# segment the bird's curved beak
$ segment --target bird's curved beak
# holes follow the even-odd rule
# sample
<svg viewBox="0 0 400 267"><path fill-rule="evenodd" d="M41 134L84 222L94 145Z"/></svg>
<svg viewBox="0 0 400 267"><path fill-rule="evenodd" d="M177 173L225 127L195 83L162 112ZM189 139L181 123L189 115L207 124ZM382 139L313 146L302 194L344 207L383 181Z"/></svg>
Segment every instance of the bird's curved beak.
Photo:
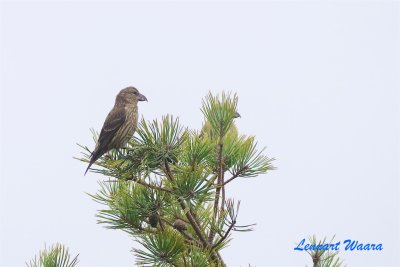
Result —
<svg viewBox="0 0 400 267"><path fill-rule="evenodd" d="M146 97L142 94L139 93L137 96L139 101L148 101Z"/></svg>
<svg viewBox="0 0 400 267"><path fill-rule="evenodd" d="M242 116L237 112L234 113L234 118L238 118Z"/></svg>

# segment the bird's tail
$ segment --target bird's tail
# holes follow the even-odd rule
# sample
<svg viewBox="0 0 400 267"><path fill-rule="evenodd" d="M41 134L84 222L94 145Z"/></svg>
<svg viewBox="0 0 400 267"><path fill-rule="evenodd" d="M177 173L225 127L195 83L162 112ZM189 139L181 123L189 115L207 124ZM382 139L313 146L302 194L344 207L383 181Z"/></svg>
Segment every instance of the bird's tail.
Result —
<svg viewBox="0 0 400 267"><path fill-rule="evenodd" d="M102 156L102 155L106 152L102 150L104 149L95 149L92 153L90 157L90 161L88 166L84 174L85 176L86 174L94 162Z"/></svg>
<svg viewBox="0 0 400 267"><path fill-rule="evenodd" d="M86 175L89 169L94 162L95 161L90 160L89 164L84 174L85 175Z"/></svg>

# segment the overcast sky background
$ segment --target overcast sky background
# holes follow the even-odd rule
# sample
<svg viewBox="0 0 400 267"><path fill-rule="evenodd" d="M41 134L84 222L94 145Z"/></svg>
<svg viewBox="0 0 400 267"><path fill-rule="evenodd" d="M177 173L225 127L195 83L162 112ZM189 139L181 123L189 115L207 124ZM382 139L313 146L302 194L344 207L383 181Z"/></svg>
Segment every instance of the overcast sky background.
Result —
<svg viewBox="0 0 400 267"><path fill-rule="evenodd" d="M384 251L344 252L339 253L348 266L400 266L399 109L399 1L367 2L290 2L219 3L76 3L0 3L1 161L0 266L22 266L47 244L61 242L69 247L72 254L80 253L80 266L133 266L135 259L130 250L136 245L127 234L116 230L108 230L96 224L96 210L103 208L84 193L95 193L100 176L91 173L84 177L85 165L71 158L80 154L76 142L93 147L89 128L100 129L120 89L134 84L150 101L140 104L139 111L148 121L168 113L180 117L182 124L199 129L203 119L200 110L201 100L209 90L214 93L229 90L238 93L241 118L237 122L240 133L256 135L260 146L267 146L267 155L276 158L275 165L278 169L250 180L241 180L229 185L228 195L242 201L239 223L257 223L256 231L249 233L235 233L231 245L222 253L229 266L298 266L313 265L307 253L293 250L295 243L313 234L321 238L336 235L336 241L354 239L364 243L382 243Z"/></svg>

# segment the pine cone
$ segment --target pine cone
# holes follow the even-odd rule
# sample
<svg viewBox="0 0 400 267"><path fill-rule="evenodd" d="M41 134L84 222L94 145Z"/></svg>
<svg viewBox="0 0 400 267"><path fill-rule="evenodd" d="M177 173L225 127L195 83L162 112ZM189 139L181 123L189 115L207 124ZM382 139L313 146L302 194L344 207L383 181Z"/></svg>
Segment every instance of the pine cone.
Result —
<svg viewBox="0 0 400 267"><path fill-rule="evenodd" d="M157 228L158 220L158 214L156 213L154 213L150 215L149 218L149 222L151 226L155 228L156 226Z"/></svg>

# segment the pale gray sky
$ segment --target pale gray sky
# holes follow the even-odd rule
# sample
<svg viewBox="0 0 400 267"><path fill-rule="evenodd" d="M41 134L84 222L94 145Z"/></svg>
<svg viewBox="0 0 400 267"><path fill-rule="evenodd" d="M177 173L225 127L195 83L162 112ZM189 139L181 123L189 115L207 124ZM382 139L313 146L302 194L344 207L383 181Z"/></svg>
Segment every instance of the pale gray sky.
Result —
<svg viewBox="0 0 400 267"><path fill-rule="evenodd" d="M201 99L209 91L231 90L238 93L241 118L237 123L241 133L256 135L260 146L268 146L267 155L276 158L277 170L250 180L241 180L229 186L228 195L242 201L240 220L243 224L257 222L256 232L236 233L233 241L223 254L229 266L297 266L312 265L307 253L292 250L295 243L315 233L320 237L336 235L336 240L355 239L365 243L383 243L384 251L348 252L339 253L348 266L400 266L399 134L399 1L282 2L246 3L183 3L179 2L149 3L83 3L71 2L49 3L1 3L0 7L1 169L1 233L0 266L21 266L47 244L60 242L70 247L72 253L80 253L80 266L134 266L134 257L130 251L135 244L124 232L105 229L96 223L96 210L103 208L84 193L96 193L98 176L94 174L83 176L86 166L71 158L80 154L76 142L93 146L89 128L100 129L118 91L127 85L134 85L144 93L150 102L140 104L140 113L148 120L170 113L180 117L183 124L196 128L202 126Z"/></svg>

